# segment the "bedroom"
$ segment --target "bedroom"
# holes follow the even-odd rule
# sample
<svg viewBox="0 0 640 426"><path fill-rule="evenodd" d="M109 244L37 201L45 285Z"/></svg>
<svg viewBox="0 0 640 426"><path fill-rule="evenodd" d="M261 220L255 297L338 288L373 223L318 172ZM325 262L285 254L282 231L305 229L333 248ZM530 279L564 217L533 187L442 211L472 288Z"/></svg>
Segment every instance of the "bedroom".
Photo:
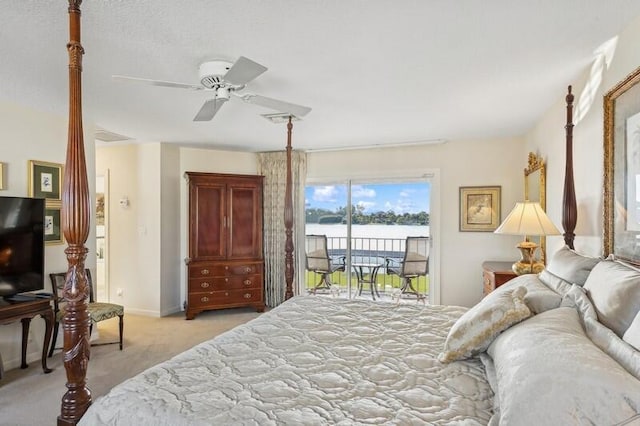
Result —
<svg viewBox="0 0 640 426"><path fill-rule="evenodd" d="M309 174L319 178L336 172L325 167L327 163L335 164L335 170L366 170L367 165L385 158L386 164L399 163L406 169L441 169L440 212L457 211L457 190L459 186L497 182L503 186L503 214L521 195L521 170L525 165L527 151L541 152L548 160L548 213L558 225L560 218L561 183L563 175L563 92L566 84L573 84L576 93L581 93L587 81L589 64L585 62L571 81L562 83L554 93L555 105L536 121L535 127L522 136L479 141L472 138L436 146L371 149L364 152L316 152L309 155ZM601 206L602 107L598 100L604 91L637 67L640 60L634 47L640 31L637 15L621 32L617 50L610 67L605 71L592 108L575 130L576 190L579 208L578 245L583 253L595 255L601 251ZM457 215L442 214L440 226L442 236L441 261L441 303L470 306L480 299L479 265L487 258L510 259L517 239L489 234L464 234L457 232ZM66 140L66 121L64 117L40 111L36 104L25 107L14 101L2 104L2 125L8 141L50 141L45 147L43 143L23 144L6 152L3 162L8 163L7 193L23 193L26 186L26 160L34 158L57 162L64 161L64 147ZM151 142L144 145L116 148L123 151L129 150L126 165L135 165L151 179L139 181L138 193L151 197L150 191L159 179L177 180L185 169L203 165L215 171L255 173L255 154L222 150L205 150L194 148L177 148L158 142ZM174 283L181 280L179 261L173 261L175 267L166 272L167 263L160 260L164 255L179 260L182 254L168 243L164 244L136 237L139 231L136 224L126 231L138 241L122 243L135 248L135 262L146 266L145 282L159 282L162 290L152 287L154 297L150 298L148 288L132 296L128 290L126 303L136 309L159 315L180 305L180 295L176 293ZM175 224L173 232L180 228L181 218L176 210L164 211L161 203L173 203L180 193L177 189L166 188L169 196L137 200L142 211L131 211L145 218L148 234L162 226L153 212L162 211L162 221ZM10 343L2 347L4 361L19 359L13 341L19 341L19 327L10 332L3 330ZM65 262L61 247L47 249L47 259L52 271L64 268ZM118 268L124 276L111 278L124 282L139 281L137 272L124 263ZM294 147L296 143L296 131L310 125L311 116L294 127ZM482 169L469 168L472 159L485 158ZM90 168L97 171L97 166L92 164L92 144L86 144ZM162 231L160 238L166 243L180 238ZM469 268L455 268L463 252ZM161 165L175 164L170 173L161 172ZM278 146L284 145L284 127L276 140ZM92 134L92 125L89 119L85 124L86 134ZM65 86L61 83L58 92L61 99L65 98ZM562 243L558 238L550 241L550 250ZM482 248L467 256L467 247ZM515 103L527 102L518 98L509 100ZM349 120L344 116L344 126L349 127ZM31 354L37 358L36 344ZM115 192L116 198L127 193ZM503 164L514 164L506 169Z"/></svg>

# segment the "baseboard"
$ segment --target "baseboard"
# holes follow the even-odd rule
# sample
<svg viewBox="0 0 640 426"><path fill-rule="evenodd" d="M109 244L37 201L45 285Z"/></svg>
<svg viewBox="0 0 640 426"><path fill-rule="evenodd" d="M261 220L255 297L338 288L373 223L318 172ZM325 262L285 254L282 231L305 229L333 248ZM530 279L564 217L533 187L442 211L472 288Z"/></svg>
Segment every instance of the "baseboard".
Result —
<svg viewBox="0 0 640 426"><path fill-rule="evenodd" d="M137 309L125 308L125 314L124 318L126 323L126 316L128 313L131 314L144 316L153 317L160 317L161 313L157 311L153 310L147 310Z"/></svg>
<svg viewBox="0 0 640 426"><path fill-rule="evenodd" d="M30 366L27 368L36 368L42 370L41 360L42 360L42 351L34 352L27 352L26 356L27 364ZM20 356L16 358L8 359L9 360L4 359L2 360L3 364L3 368L5 372L16 368L20 368L21 362Z"/></svg>
<svg viewBox="0 0 640 426"><path fill-rule="evenodd" d="M166 316L170 315L183 311L180 306L174 306L174 307L167 309L162 310L161 312L161 316Z"/></svg>

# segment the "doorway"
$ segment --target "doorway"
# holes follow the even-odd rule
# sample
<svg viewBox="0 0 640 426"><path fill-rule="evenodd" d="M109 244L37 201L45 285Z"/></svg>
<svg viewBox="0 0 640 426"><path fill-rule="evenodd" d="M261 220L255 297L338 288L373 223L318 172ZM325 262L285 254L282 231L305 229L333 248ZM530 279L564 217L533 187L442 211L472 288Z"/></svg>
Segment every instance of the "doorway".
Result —
<svg viewBox="0 0 640 426"><path fill-rule="evenodd" d="M94 296L96 301L105 302L110 302L110 297L108 275L108 262L109 258L108 251L109 198L109 172L107 169L104 173L96 176L96 189L95 212L96 222L96 254L97 258L96 265L95 289Z"/></svg>

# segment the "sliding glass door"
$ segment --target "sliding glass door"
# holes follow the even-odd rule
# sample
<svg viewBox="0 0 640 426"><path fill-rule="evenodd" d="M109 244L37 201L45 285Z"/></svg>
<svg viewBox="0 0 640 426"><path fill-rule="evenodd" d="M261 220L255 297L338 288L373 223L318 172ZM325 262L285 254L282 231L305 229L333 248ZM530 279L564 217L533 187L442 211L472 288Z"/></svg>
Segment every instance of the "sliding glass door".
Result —
<svg viewBox="0 0 640 426"><path fill-rule="evenodd" d="M329 278L334 287L334 296L339 291L341 295L350 297L389 298L402 287L403 281L396 275L388 273L390 262L401 263L404 257L406 238L410 236L430 237L429 220L431 184L426 180L396 180L392 181L384 180L352 181L309 185L305 188L306 206L306 234L326 235L329 255L333 262L345 262L345 269L330 273ZM429 276L421 276L412 283L421 294L429 294ZM306 271L306 289L312 289L321 278L317 273Z"/></svg>

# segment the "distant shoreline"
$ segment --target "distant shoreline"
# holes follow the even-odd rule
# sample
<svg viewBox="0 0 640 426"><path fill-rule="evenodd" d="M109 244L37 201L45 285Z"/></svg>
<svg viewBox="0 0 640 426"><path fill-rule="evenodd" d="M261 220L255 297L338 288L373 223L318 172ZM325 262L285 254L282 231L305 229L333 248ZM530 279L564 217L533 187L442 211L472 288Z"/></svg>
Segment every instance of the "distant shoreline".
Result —
<svg viewBox="0 0 640 426"><path fill-rule="evenodd" d="M352 238L375 238L404 239L408 236L430 236L430 227L427 225L385 225L373 224L371 225L352 225L351 233ZM326 235L329 238L346 237L347 233L347 224L306 224L305 233L310 234Z"/></svg>

